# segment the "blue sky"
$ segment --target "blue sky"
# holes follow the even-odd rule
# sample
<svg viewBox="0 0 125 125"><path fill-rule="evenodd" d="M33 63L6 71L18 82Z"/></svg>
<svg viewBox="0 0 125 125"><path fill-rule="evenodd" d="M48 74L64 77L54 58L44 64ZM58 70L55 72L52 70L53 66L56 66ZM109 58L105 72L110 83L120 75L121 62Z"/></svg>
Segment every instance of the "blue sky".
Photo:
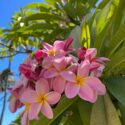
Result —
<svg viewBox="0 0 125 125"><path fill-rule="evenodd" d="M24 6L29 3L36 2L41 2L44 0L0 0L0 27L6 28L10 26L8 25L11 20L11 16L12 17L14 12L17 11L19 11L19 8ZM21 64L26 57L26 55L17 55L19 56L15 56L11 67L13 71L14 72L18 74L18 68L19 64ZM5 112L3 123L2 125L9 125L10 122L14 120L19 112L13 114L9 112L8 107L8 102L7 105ZM1 71L6 68L7 68L8 64L8 60L6 59L2 60L0 60L0 71ZM0 101L0 107L2 107L2 103Z"/></svg>

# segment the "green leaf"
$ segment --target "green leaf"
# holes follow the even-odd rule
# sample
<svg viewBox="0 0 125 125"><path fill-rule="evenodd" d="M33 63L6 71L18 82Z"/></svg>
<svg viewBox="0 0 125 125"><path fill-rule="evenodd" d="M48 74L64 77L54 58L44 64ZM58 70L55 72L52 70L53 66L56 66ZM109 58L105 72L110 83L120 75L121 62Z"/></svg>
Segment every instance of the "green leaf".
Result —
<svg viewBox="0 0 125 125"><path fill-rule="evenodd" d="M109 58L112 60L110 62L109 60L107 67L106 66L106 71L105 71L107 76L111 75L111 73L113 73L115 71L115 75L116 74L118 73L114 70L117 68L121 66L120 65L124 63L125 61L125 46L122 47L122 48L117 51L118 52L111 56L113 57Z"/></svg>
<svg viewBox="0 0 125 125"><path fill-rule="evenodd" d="M110 98L108 94L107 93L104 97L104 101L106 114L107 121L108 125L121 125L121 122L119 118L118 113Z"/></svg>
<svg viewBox="0 0 125 125"><path fill-rule="evenodd" d="M119 3L114 0L111 1L111 0L103 7L105 8L101 9L100 9L99 13L97 8L96 13L96 18L95 16L96 22L96 38L97 38L94 44L94 47L98 49L98 55L100 55L100 53L102 50L103 48L104 50L104 40L108 34L107 35L107 31L109 34L109 32L111 29L111 27L110 26L113 14L114 13L116 8L118 4Z"/></svg>
<svg viewBox="0 0 125 125"><path fill-rule="evenodd" d="M120 103L118 103L118 104L120 111L121 115L121 119L122 125L125 125L125 106L124 106Z"/></svg>
<svg viewBox="0 0 125 125"><path fill-rule="evenodd" d="M112 39L108 46L107 55L110 59L111 55L112 57L113 55L122 43L124 42L125 38L125 25L122 25Z"/></svg>
<svg viewBox="0 0 125 125"><path fill-rule="evenodd" d="M84 21L81 28L81 45L86 47L87 48L91 47L90 46L90 33L88 23L87 25L86 21Z"/></svg>
<svg viewBox="0 0 125 125"><path fill-rule="evenodd" d="M38 12L40 13L36 13L26 17L24 20L24 21L28 22L26 21L40 20L44 20L49 21L56 20L54 21L58 20L67 21L66 19L62 17L55 14L50 13L52 14L48 13L42 13Z"/></svg>
<svg viewBox="0 0 125 125"><path fill-rule="evenodd" d="M103 97L99 97L97 101L93 106L92 112L91 116L90 125L107 125L106 121L105 110Z"/></svg>
<svg viewBox="0 0 125 125"><path fill-rule="evenodd" d="M92 111L91 120L91 124L89 125L121 125L121 124L117 111L110 98L107 93L104 97L99 97L97 101L94 105Z"/></svg>
<svg viewBox="0 0 125 125"><path fill-rule="evenodd" d="M76 102L78 98L73 98L75 99L70 100L65 97L64 98L63 97L57 106L54 110L54 118L51 120L50 120L46 118L42 115L41 115L39 120L35 121L37 120L31 122L31 125L40 125L42 122L42 125L49 125L55 121L61 114L69 108L72 104Z"/></svg>
<svg viewBox="0 0 125 125"><path fill-rule="evenodd" d="M78 106L80 117L82 121L83 125L90 125L90 119L92 107L92 104L88 102L81 100L79 100L77 106L78 104Z"/></svg>
<svg viewBox="0 0 125 125"><path fill-rule="evenodd" d="M65 117L66 118L62 120L59 125L63 124L66 125L70 125L68 124L73 125L79 124L77 125L82 125L82 121L80 117L79 111L77 106L77 102L71 106L66 112ZM78 101L79 101L79 100L78 99Z"/></svg>
<svg viewBox="0 0 125 125"><path fill-rule="evenodd" d="M35 2L28 4L23 8L26 9L34 9L32 8L39 9L40 7L48 9L51 7L47 4L46 4L39 2Z"/></svg>
<svg viewBox="0 0 125 125"><path fill-rule="evenodd" d="M77 49L78 48L80 47L80 38L81 30L79 26L76 26L71 32L69 36L73 38L73 40L72 47Z"/></svg>
<svg viewBox="0 0 125 125"><path fill-rule="evenodd" d="M111 94L123 105L125 106L125 77L113 77L105 79L106 85Z"/></svg>

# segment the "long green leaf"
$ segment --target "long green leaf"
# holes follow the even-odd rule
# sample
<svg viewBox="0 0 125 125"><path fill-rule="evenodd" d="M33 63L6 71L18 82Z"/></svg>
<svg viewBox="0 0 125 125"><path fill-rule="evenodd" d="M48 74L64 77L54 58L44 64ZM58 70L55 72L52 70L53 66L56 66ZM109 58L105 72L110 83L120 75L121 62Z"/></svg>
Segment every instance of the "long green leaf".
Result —
<svg viewBox="0 0 125 125"><path fill-rule="evenodd" d="M77 106L78 104L78 106L80 117L82 121L83 125L90 125L90 119L92 108L92 104L91 104L88 102L81 100L79 100Z"/></svg>
<svg viewBox="0 0 125 125"><path fill-rule="evenodd" d="M118 115L118 113L110 98L108 94L107 93L104 97L104 101L106 113L107 125L121 125L121 123L120 119Z"/></svg>
<svg viewBox="0 0 125 125"><path fill-rule="evenodd" d="M101 97L100 97L94 105L92 110L91 121L91 125L121 125L121 122L118 115L117 111L110 98L107 93L104 97L105 98Z"/></svg>
<svg viewBox="0 0 125 125"><path fill-rule="evenodd" d="M103 97L99 97L97 101L93 106L92 112L91 116L90 125L107 125L105 113L105 110Z"/></svg>
<svg viewBox="0 0 125 125"><path fill-rule="evenodd" d="M125 25L122 25L119 29L115 35L112 39L112 40L108 46L107 54L109 58L110 57L116 52L116 51L123 42L124 42L125 38Z"/></svg>
<svg viewBox="0 0 125 125"><path fill-rule="evenodd" d="M84 21L81 28L81 45L86 47L89 48L90 46L90 33L88 23L87 25L86 21Z"/></svg>
<svg viewBox="0 0 125 125"><path fill-rule="evenodd" d="M121 104L125 106L125 77L110 77L112 78L108 78L104 81L106 81L106 85L110 92Z"/></svg>

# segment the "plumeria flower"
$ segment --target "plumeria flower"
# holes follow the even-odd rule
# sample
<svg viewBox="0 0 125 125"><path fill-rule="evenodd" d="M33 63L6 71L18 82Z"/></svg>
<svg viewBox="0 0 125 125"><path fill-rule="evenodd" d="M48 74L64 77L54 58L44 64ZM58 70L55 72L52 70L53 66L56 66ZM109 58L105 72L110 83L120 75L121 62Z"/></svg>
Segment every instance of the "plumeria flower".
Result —
<svg viewBox="0 0 125 125"><path fill-rule="evenodd" d="M86 49L86 53L84 54L84 58L90 61L91 63L90 67L91 75L96 77L100 77L102 74L105 67L105 62L109 61L109 59L104 57L96 57L97 51L97 49L95 48L88 48L90 49Z"/></svg>
<svg viewBox="0 0 125 125"><path fill-rule="evenodd" d="M66 84L65 93L68 98L73 98L77 95L79 95L80 98L87 101L94 103L96 101L97 97L97 95L104 95L106 91L105 87L98 78L90 76L88 76L89 74L89 68L90 64L89 61L86 61L82 62L79 66L78 64L78 69L77 74L74 74L74 73L70 71L66 71L61 74L63 78L67 80L69 82Z"/></svg>
<svg viewBox="0 0 125 125"><path fill-rule="evenodd" d="M63 55L63 57L55 59L53 62L53 66L55 66L49 69L44 73L44 77L47 78L55 78L53 80L52 87L54 90L55 91L56 91L60 93L64 93L63 92L65 88L66 80L60 75L61 73L62 72L68 69L66 68L71 64L72 60L72 57L64 57Z"/></svg>
<svg viewBox="0 0 125 125"><path fill-rule="evenodd" d="M36 66L38 66L38 62L35 60L28 59L28 61L27 59L25 63L20 65L19 68L20 73L22 73L27 79L32 80L37 80L39 78L40 70L39 72L39 67Z"/></svg>
<svg viewBox="0 0 125 125"><path fill-rule="evenodd" d="M48 119L52 119L53 117L53 113L51 107L51 105L53 105L57 103L60 99L61 95L58 93L53 91L49 92L49 85L47 81L48 80L46 80L42 78L41 79L37 81L35 89L37 90L33 90L29 89L23 93L22 98L21 96L21 100L23 103L27 102L31 104L31 108L29 112L29 116L31 120L32 119L36 118L39 112L42 112L44 116L45 115Z"/></svg>
<svg viewBox="0 0 125 125"><path fill-rule="evenodd" d="M9 109L12 113L16 112L16 110L22 106L22 104L19 99L20 99L20 98L22 94L25 90L24 91L25 88L23 86L23 82L22 84L19 80L12 89L11 87L9 90L9 91L11 94L10 102L9 105Z"/></svg>
<svg viewBox="0 0 125 125"><path fill-rule="evenodd" d="M63 56L67 54L67 52L75 50L71 48L70 49L71 42L72 44L73 39L69 37L64 43L64 41L60 41L58 40L54 42L53 46L47 43L43 43L43 49L44 47L43 51L47 53L48 55L53 57L54 55L54 57L57 56L58 57Z"/></svg>
<svg viewBox="0 0 125 125"><path fill-rule="evenodd" d="M58 57L63 56L66 54L64 50L63 51L64 45L64 41L55 41L53 46L47 43L43 43L43 49L44 47L43 51L46 53L48 53L46 54L51 57L60 56Z"/></svg>

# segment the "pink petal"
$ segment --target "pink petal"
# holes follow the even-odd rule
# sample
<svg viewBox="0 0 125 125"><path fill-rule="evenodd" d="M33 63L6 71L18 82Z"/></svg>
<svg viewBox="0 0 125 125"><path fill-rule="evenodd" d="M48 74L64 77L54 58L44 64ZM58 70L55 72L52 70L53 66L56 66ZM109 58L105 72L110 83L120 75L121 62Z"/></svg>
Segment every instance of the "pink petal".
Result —
<svg viewBox="0 0 125 125"><path fill-rule="evenodd" d="M78 48L78 50L77 55L80 60L83 60L85 57L86 52L86 48L84 47L80 47L82 48Z"/></svg>
<svg viewBox="0 0 125 125"><path fill-rule="evenodd" d="M43 44L42 42L43 47L47 50L49 50L53 48L54 47L49 44L44 42Z"/></svg>
<svg viewBox="0 0 125 125"><path fill-rule="evenodd" d="M76 80L76 76L73 72L69 71L64 71L59 74L66 80L70 82L75 82Z"/></svg>
<svg viewBox="0 0 125 125"><path fill-rule="evenodd" d="M104 95L106 93L106 89L105 86L98 78L94 77L86 77L86 83L92 88L97 91L99 95Z"/></svg>
<svg viewBox="0 0 125 125"><path fill-rule="evenodd" d="M60 41L58 40L54 42L54 48L57 50L63 49L64 47L64 43L65 45L64 41Z"/></svg>
<svg viewBox="0 0 125 125"><path fill-rule="evenodd" d="M95 48L90 48L86 50L85 58L91 60L93 57L94 59L97 53L97 49Z"/></svg>
<svg viewBox="0 0 125 125"><path fill-rule="evenodd" d="M29 120L37 119L38 117L38 113L40 112L42 104L34 103L32 104L31 105L29 111L29 112L28 116Z"/></svg>
<svg viewBox="0 0 125 125"><path fill-rule="evenodd" d="M28 112L24 112L24 113L21 120L21 125L29 125Z"/></svg>
<svg viewBox="0 0 125 125"><path fill-rule="evenodd" d="M16 106L17 102L17 101L15 97L12 97L9 103L9 109L12 113L16 112L17 108L17 104Z"/></svg>
<svg viewBox="0 0 125 125"><path fill-rule="evenodd" d="M92 62L90 65L90 71L96 70L96 69L100 67L100 64L96 62Z"/></svg>
<svg viewBox="0 0 125 125"><path fill-rule="evenodd" d="M61 98L61 94L60 94L56 92L53 91L51 92L47 94L46 93L47 102L50 104L57 104L55 103L59 102L60 98Z"/></svg>
<svg viewBox="0 0 125 125"><path fill-rule="evenodd" d="M81 87L74 84L76 83L68 83L66 84L65 93L66 97L70 98L74 98L79 92L80 88Z"/></svg>
<svg viewBox="0 0 125 125"><path fill-rule="evenodd" d="M67 65L71 64L73 60L73 58L71 57L65 57L65 59L67 63Z"/></svg>
<svg viewBox="0 0 125 125"><path fill-rule="evenodd" d="M22 64L19 66L19 70L22 74L26 74L27 72L31 72L31 66L26 64Z"/></svg>
<svg viewBox="0 0 125 125"><path fill-rule="evenodd" d="M22 101L20 102L27 103L35 103L37 100L37 94L34 90L28 89L22 94L22 95L20 99Z"/></svg>
<svg viewBox="0 0 125 125"><path fill-rule="evenodd" d="M77 95L79 95L81 99L94 103L96 100L97 95L95 95L94 91L91 89L93 88L91 88L86 84L84 84L80 89L79 94Z"/></svg>
<svg viewBox="0 0 125 125"><path fill-rule="evenodd" d="M54 68L50 68L52 69L48 69L44 74L44 77L47 78L52 78L58 75L58 73L56 69Z"/></svg>
<svg viewBox="0 0 125 125"><path fill-rule="evenodd" d="M52 83L54 91L61 93L60 94L64 92L66 82L65 78L64 80L61 76L56 77L53 81L53 85Z"/></svg>
<svg viewBox="0 0 125 125"><path fill-rule="evenodd" d="M71 49L69 48L73 41L73 38L69 37L65 42L64 49L64 51L67 51Z"/></svg>
<svg viewBox="0 0 125 125"><path fill-rule="evenodd" d="M49 119L52 119L53 117L53 113L52 109L48 103L47 102L43 102L45 103L42 105L41 111L43 114L44 115Z"/></svg>
<svg viewBox="0 0 125 125"><path fill-rule="evenodd" d="M65 59L65 57L61 57L61 58L54 59L53 64L55 68L59 71L65 68L66 68L67 63Z"/></svg>
<svg viewBox="0 0 125 125"><path fill-rule="evenodd" d="M36 91L38 95L41 94L39 95L44 94L49 92L49 85L47 81L48 80L46 80L42 78L40 79L36 82Z"/></svg>
<svg viewBox="0 0 125 125"><path fill-rule="evenodd" d="M42 62L42 67L46 69L48 69L52 67L53 66L52 59L51 57L45 57Z"/></svg>
<svg viewBox="0 0 125 125"><path fill-rule="evenodd" d="M110 61L110 59L103 57L98 57L100 58L97 58L94 60L100 63L103 63L109 61Z"/></svg>
<svg viewBox="0 0 125 125"><path fill-rule="evenodd" d="M82 77L88 76L89 72L89 70L90 62L87 60L83 61L78 67L78 75L80 76L84 76Z"/></svg>

